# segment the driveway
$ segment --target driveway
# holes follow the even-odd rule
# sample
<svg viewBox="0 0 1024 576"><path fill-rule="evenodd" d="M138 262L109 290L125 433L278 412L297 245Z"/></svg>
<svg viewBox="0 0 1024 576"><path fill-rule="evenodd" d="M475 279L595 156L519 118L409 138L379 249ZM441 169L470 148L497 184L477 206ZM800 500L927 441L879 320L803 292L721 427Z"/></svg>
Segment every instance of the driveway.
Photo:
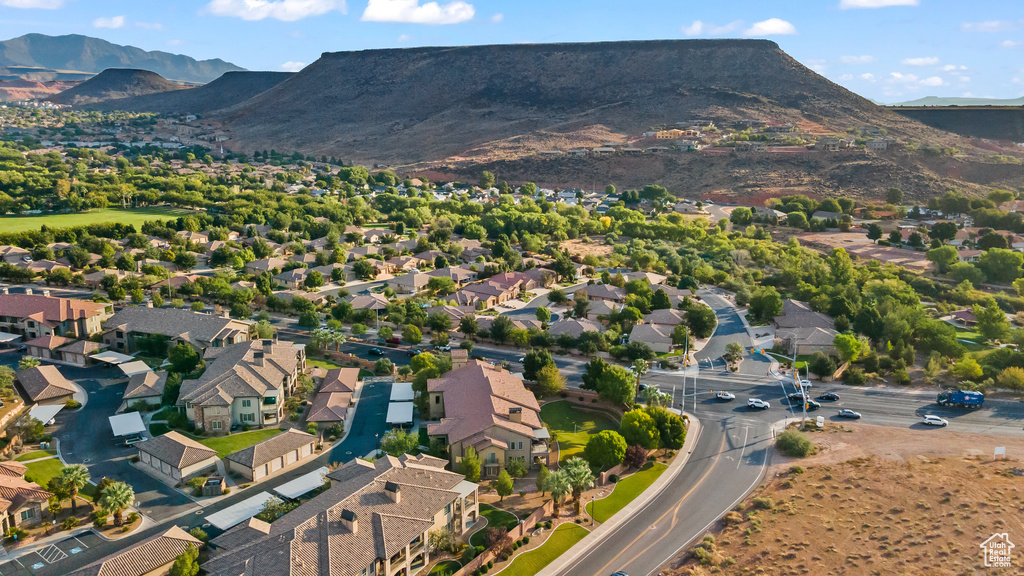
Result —
<svg viewBox="0 0 1024 576"><path fill-rule="evenodd" d="M191 509L199 508L197 504L167 485L132 467L128 459L137 454L137 450L123 446L115 440L108 419L121 404L126 385L117 368L78 368L58 366L62 374L85 389L89 399L84 408L74 412L63 410L57 415L54 437L60 440L61 454L67 462L85 464L94 483L105 477L128 483L133 487L139 509L147 516L158 522Z"/></svg>

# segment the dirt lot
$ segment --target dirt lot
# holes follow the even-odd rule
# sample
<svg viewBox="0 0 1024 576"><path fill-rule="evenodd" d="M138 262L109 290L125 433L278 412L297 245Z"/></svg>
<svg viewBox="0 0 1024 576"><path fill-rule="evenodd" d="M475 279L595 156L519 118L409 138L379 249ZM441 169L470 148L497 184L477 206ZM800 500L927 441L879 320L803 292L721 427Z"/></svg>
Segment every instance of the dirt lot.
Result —
<svg viewBox="0 0 1024 576"><path fill-rule="evenodd" d="M604 257L610 255L613 249L612 246L603 244L604 240L604 236L595 236L587 242L579 239L568 240L560 243L560 247L568 251L572 255L577 255L582 258L588 255L593 255L599 257Z"/></svg>
<svg viewBox="0 0 1024 576"><path fill-rule="evenodd" d="M1012 551L1012 568L985 568L981 544L995 533L1005 533L1019 548L1024 540L1024 477L1014 474L1024 467L1024 439L940 431L941 441L932 432L854 424L834 427L812 435L819 449L814 456L798 461L804 472L789 470L797 461L776 455L770 478L733 512L729 513L713 535L714 539L685 554L667 574L680 575L728 574L957 575L1022 574L1024 554ZM1005 446L1009 460L992 461L992 447Z"/></svg>

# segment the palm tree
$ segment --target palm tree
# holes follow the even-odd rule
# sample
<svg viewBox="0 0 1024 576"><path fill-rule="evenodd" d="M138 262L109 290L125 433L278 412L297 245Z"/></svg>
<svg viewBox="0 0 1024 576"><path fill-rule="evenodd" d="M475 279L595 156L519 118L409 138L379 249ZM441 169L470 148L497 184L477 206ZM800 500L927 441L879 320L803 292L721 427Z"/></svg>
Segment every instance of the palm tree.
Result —
<svg viewBox="0 0 1024 576"><path fill-rule="evenodd" d="M72 514L76 513L76 499L78 492L86 486L89 482L90 476L86 467L81 464L73 464L62 468L58 477L60 482L66 486L70 495Z"/></svg>
<svg viewBox="0 0 1024 576"><path fill-rule="evenodd" d="M636 377L637 387L639 387L641 377L648 372L650 367L647 361L641 358L637 358L633 363L631 369L635 373Z"/></svg>
<svg viewBox="0 0 1024 576"><path fill-rule="evenodd" d="M662 393L661 391L654 387L648 387L641 392L641 397L644 403L649 406L659 406L663 404L667 398L667 395Z"/></svg>
<svg viewBox="0 0 1024 576"><path fill-rule="evenodd" d="M100 502L101 506L106 510L111 512L114 516L114 523L117 527L123 524L122 514L125 509L131 506L134 501L134 492L131 486L123 482L114 482L105 489Z"/></svg>
<svg viewBox="0 0 1024 576"><path fill-rule="evenodd" d="M316 349L322 349L328 341L330 336L330 332L321 328L315 328L310 335L310 342Z"/></svg>
<svg viewBox="0 0 1024 576"><path fill-rule="evenodd" d="M35 357L26 355L21 358L18 365L19 370L25 370L40 366L40 360Z"/></svg>
<svg viewBox="0 0 1024 576"><path fill-rule="evenodd" d="M336 351L340 353L340 346L346 343L347 337L343 333L339 332L332 332L331 335L330 343L334 344L336 348Z"/></svg>
<svg viewBox="0 0 1024 576"><path fill-rule="evenodd" d="M580 498L584 490L591 488L594 484L594 476L592 471L588 462L582 458L575 457L567 461L563 469L566 473L567 479L571 488L571 492L576 516L580 514Z"/></svg>
<svg viewBox="0 0 1024 576"><path fill-rule="evenodd" d="M559 512L559 508L562 500L570 493L572 489L565 469L560 469L551 473L546 482L546 488L551 494L553 502L553 516L557 519Z"/></svg>

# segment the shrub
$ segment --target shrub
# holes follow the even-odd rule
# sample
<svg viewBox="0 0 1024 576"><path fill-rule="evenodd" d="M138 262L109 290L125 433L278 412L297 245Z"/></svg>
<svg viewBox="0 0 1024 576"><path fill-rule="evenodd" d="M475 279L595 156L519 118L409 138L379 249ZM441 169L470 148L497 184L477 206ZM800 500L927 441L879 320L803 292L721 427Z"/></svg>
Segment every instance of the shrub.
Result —
<svg viewBox="0 0 1024 576"><path fill-rule="evenodd" d="M489 569L493 568L493 561L488 561L486 565L487 568Z"/></svg>
<svg viewBox="0 0 1024 576"><path fill-rule="evenodd" d="M78 526L79 526L80 522L78 518L73 516L69 516L61 522L61 530L69 530Z"/></svg>
<svg viewBox="0 0 1024 576"><path fill-rule="evenodd" d="M70 399L66 401L65 406L68 410L76 410L81 408L82 404L74 399Z"/></svg>
<svg viewBox="0 0 1024 576"><path fill-rule="evenodd" d="M221 491L223 495L227 495L231 492L230 488L225 488Z"/></svg>
<svg viewBox="0 0 1024 576"><path fill-rule="evenodd" d="M813 452L814 445L804 433L795 429L787 429L778 436L776 440L776 445L780 451L788 456L795 457L805 457L809 455Z"/></svg>
<svg viewBox="0 0 1024 576"><path fill-rule="evenodd" d="M138 456L133 456L130 460L131 463L138 463L140 459Z"/></svg>
<svg viewBox="0 0 1024 576"><path fill-rule="evenodd" d="M522 541L524 545L528 545L530 541L530 537L529 536L525 536L522 540Z"/></svg>
<svg viewBox="0 0 1024 576"><path fill-rule="evenodd" d="M182 429L186 428L188 425L188 421L187 417L184 413L176 412L172 412L167 418L167 423L171 428Z"/></svg>
<svg viewBox="0 0 1024 576"><path fill-rule="evenodd" d="M843 378L844 384L848 385L859 386L866 383L865 371L859 368L851 367L845 371Z"/></svg>
<svg viewBox="0 0 1024 576"><path fill-rule="evenodd" d="M790 474L801 474L805 471L803 467L798 465L793 465L788 470Z"/></svg>
<svg viewBox="0 0 1024 576"><path fill-rule="evenodd" d="M208 542L209 538L207 533L199 527L195 527L189 531L189 534L195 538L205 543Z"/></svg>
<svg viewBox="0 0 1024 576"><path fill-rule="evenodd" d="M133 512L128 515L127 520L129 524L139 520L139 514L135 512Z"/></svg>
<svg viewBox="0 0 1024 576"><path fill-rule="evenodd" d="M619 480L619 479L618 475L613 474L609 476L609 482L613 483L617 483Z"/></svg>
<svg viewBox="0 0 1024 576"><path fill-rule="evenodd" d="M19 527L10 527L5 535L8 540L17 540L24 539L25 536L27 536L27 532Z"/></svg>

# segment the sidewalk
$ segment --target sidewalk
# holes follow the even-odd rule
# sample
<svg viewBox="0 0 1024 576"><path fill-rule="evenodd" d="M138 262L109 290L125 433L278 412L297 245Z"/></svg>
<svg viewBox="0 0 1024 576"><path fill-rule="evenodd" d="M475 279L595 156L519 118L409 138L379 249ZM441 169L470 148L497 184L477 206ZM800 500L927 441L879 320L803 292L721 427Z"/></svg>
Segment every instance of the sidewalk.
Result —
<svg viewBox="0 0 1024 576"><path fill-rule="evenodd" d="M701 425L698 419L692 415L688 414L690 425L685 443L680 453L665 472L644 492L606 522L602 524L567 551L538 573L538 576L553 576L563 571L592 549L600 545L613 534L638 511L643 508L662 492L665 488L680 472L688 460L701 434Z"/></svg>

